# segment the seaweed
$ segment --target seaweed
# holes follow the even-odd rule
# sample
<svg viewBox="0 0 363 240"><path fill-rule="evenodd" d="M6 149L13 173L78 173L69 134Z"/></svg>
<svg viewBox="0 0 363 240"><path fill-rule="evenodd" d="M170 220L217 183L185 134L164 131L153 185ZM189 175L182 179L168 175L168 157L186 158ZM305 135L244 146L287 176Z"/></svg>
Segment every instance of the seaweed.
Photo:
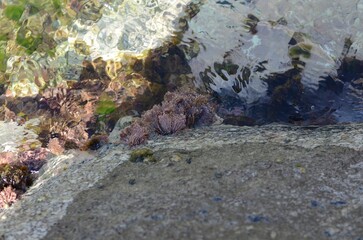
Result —
<svg viewBox="0 0 363 240"><path fill-rule="evenodd" d="M6 187L11 186L16 189L19 190L24 191L32 184L32 180L31 173L28 167L22 164L17 163L15 164L1 164L0 167L0 177L1 175L0 184L0 188L1 190L5 188Z"/></svg>
<svg viewBox="0 0 363 240"><path fill-rule="evenodd" d="M155 157L154 158L154 154L151 149L145 148L140 148L142 149L137 149L131 152L130 156L129 161L134 163L147 162L155 162L157 161Z"/></svg>
<svg viewBox="0 0 363 240"><path fill-rule="evenodd" d="M18 21L21 17L25 9L26 8L22 5L8 5L4 10L4 15L9 19L16 21Z"/></svg>
<svg viewBox="0 0 363 240"><path fill-rule="evenodd" d="M109 140L108 141L108 137L105 133L104 135L95 135L91 137L89 141L86 142L83 148L83 150L88 150L86 149L93 150L97 150L103 146L103 145L107 144Z"/></svg>

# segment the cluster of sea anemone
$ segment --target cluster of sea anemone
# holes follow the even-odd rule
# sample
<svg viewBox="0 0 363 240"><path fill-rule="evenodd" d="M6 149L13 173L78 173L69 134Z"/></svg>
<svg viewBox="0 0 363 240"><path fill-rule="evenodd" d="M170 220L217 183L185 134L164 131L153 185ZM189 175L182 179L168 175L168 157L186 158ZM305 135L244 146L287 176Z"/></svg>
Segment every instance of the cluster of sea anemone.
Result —
<svg viewBox="0 0 363 240"><path fill-rule="evenodd" d="M186 128L191 128L197 126L212 124L215 120L215 114L214 107L209 102L206 96L190 92L169 92L164 95L164 100L160 105L156 105L151 109L145 112L141 117L135 121L128 127L123 130L120 135L121 139L130 146L134 146L140 144L145 143L148 138L154 134L166 135L176 133Z"/></svg>
<svg viewBox="0 0 363 240"><path fill-rule="evenodd" d="M19 153L9 152L4 152L0 153L0 208L4 208L8 207L18 199L28 188L32 184L36 177L36 173L44 164L49 153L45 148L37 148L39 149L24 151Z"/></svg>

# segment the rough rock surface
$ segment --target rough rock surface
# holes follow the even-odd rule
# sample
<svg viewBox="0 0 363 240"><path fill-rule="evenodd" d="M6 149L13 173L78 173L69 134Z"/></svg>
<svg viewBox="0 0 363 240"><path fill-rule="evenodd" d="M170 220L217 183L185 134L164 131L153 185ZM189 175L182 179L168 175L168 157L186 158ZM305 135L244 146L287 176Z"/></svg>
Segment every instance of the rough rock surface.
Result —
<svg viewBox="0 0 363 240"><path fill-rule="evenodd" d="M363 161L361 155L363 148L363 125L345 125L321 127L297 127L272 125L255 128L220 125L206 128L189 130L173 137L162 137L149 142L145 147L152 149L156 163L139 162L135 163L127 161L132 150L120 145L105 146L97 155L80 154L75 152L51 160L36 183L18 203L0 213L0 235L5 239L222 239L363 239Z"/></svg>

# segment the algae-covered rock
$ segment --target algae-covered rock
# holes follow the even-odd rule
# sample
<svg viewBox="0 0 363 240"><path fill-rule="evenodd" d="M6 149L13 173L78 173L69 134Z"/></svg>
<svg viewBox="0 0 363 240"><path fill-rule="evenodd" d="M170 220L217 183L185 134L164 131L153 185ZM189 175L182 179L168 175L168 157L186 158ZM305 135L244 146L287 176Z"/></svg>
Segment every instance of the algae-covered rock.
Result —
<svg viewBox="0 0 363 240"><path fill-rule="evenodd" d="M130 155L129 161L132 162L136 163L143 162L156 162L157 160L154 156L154 154L152 150L147 148L140 148L142 149L137 149L132 151Z"/></svg>
<svg viewBox="0 0 363 240"><path fill-rule="evenodd" d="M0 152L6 151L9 152L15 152L21 150L29 150L29 148L35 148L40 147L41 144L37 138L38 136L37 127L36 127L39 123L39 119L30 119L26 124L20 125L16 122L8 122L0 121Z"/></svg>

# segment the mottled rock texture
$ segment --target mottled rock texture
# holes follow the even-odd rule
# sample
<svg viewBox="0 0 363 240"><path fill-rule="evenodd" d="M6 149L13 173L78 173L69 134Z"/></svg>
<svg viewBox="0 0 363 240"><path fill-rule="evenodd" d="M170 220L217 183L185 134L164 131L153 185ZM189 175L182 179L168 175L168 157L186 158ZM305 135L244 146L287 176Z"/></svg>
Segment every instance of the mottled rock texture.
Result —
<svg viewBox="0 0 363 240"><path fill-rule="evenodd" d="M162 136L141 147L151 149L156 162L144 161L128 162L132 149L122 145L104 146L99 153L92 155L74 153L51 160L34 186L24 195L23 199L1 213L0 233L6 239L222 239L361 239L363 235L362 174L363 170L362 149L363 130L362 125L344 125L320 127L295 127L272 125L260 127L237 127L221 125L204 128L187 130L175 136Z"/></svg>

